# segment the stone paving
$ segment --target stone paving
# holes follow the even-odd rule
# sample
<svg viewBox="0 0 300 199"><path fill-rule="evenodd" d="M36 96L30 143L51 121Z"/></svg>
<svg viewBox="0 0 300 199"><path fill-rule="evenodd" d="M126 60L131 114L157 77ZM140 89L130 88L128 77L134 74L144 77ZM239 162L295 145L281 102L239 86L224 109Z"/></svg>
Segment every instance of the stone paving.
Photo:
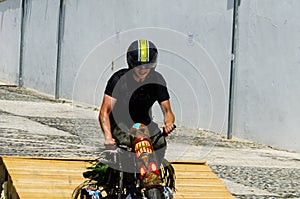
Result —
<svg viewBox="0 0 300 199"><path fill-rule="evenodd" d="M76 105L64 100L55 100L52 98L27 89L0 85L0 155L19 156L86 157L98 157L98 155L103 149L103 137L97 119L98 112L96 108ZM182 127L178 127L167 139L169 144L166 156L169 160L183 159L190 160L206 160L213 170L223 181L232 194L237 198L300 198L300 153L279 150L263 145L239 139L228 140L223 136L212 132L186 128Z"/></svg>

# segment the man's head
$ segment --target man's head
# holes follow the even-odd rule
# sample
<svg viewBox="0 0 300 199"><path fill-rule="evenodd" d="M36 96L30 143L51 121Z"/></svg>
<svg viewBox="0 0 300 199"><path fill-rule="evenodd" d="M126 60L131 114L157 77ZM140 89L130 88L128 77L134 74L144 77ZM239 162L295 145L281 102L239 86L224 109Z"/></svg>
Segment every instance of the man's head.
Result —
<svg viewBox="0 0 300 199"><path fill-rule="evenodd" d="M133 42L132 42L129 47L127 51L127 62L130 69L136 68L152 69L156 67L157 61L158 51L156 47L151 41L147 40L137 40Z"/></svg>

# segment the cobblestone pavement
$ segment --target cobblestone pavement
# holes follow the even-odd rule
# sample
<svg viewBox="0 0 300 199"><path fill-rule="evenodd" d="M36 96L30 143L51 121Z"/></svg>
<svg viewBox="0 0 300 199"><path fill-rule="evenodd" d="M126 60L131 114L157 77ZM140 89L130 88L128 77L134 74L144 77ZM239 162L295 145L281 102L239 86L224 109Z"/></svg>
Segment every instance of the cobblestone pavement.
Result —
<svg viewBox="0 0 300 199"><path fill-rule="evenodd" d="M97 121L97 111L92 107L85 107L77 105L61 100L55 100L51 98L29 90L15 87L0 86L0 155L19 156L80 157L98 157L99 152L103 150L102 144L103 140L99 125ZM243 140L227 140L224 136L211 132L192 129L182 127L178 127L176 131L167 138L169 143L166 157L171 160L180 159L205 159L216 174L221 178L233 195L237 198L300 198L300 153L291 152L273 149L267 146Z"/></svg>

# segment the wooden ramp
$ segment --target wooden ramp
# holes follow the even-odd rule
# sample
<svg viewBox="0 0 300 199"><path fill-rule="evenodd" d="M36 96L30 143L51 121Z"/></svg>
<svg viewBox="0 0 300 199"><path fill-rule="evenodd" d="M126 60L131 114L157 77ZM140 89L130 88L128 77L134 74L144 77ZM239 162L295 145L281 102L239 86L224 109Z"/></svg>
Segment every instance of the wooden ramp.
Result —
<svg viewBox="0 0 300 199"><path fill-rule="evenodd" d="M54 158L12 157L2 157L0 160L0 183L6 182L7 188L11 199L59 199L71 199L72 192L78 185L84 181L82 174L86 169L91 159L76 159ZM226 188L220 179L216 176L205 162L192 162L178 161L173 163L176 174L176 185L177 191L174 198L199 199L210 198L214 199L221 198L234 198Z"/></svg>
<svg viewBox="0 0 300 199"><path fill-rule="evenodd" d="M234 198L231 194L227 189L224 184L204 161L177 161L172 163L175 169L176 177L176 187L177 191L174 198L197 199L232 199Z"/></svg>

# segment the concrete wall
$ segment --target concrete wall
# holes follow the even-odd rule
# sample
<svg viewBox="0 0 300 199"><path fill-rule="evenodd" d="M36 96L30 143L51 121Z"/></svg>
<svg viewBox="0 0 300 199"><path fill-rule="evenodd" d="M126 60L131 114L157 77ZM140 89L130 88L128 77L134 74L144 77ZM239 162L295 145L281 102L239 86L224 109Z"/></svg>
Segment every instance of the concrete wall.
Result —
<svg viewBox="0 0 300 199"><path fill-rule="evenodd" d="M24 22L25 31L24 34L24 41L23 68L23 76L24 86L38 90L48 94L54 95L55 91L56 68L57 62L57 42L58 30L59 0L27 0Z"/></svg>
<svg viewBox="0 0 300 199"><path fill-rule="evenodd" d="M9 1L5 1L0 3L0 78L2 81L9 82L14 84L18 84L19 68L20 43L20 39L21 33L20 35L21 23L21 0L11 0Z"/></svg>
<svg viewBox="0 0 300 199"><path fill-rule="evenodd" d="M113 0L109 1L99 0L66 0L64 6L64 25L61 46L61 65L59 91L59 96L79 102L100 106L106 81L115 71L126 66L124 54L131 41L138 38L149 39L159 46L160 55L157 70L164 74L169 86L173 108L176 115L176 123L180 125L207 129L224 134L227 130L227 116L231 47L233 0L224 1L198 0L155 0L151 1L131 0ZM273 0L256 0L242 1L239 10L239 28L236 59L237 59L236 71L233 136L249 139L281 148L300 151L299 134L299 95L300 34L299 12L300 2L296 0L277 1ZM32 88L54 96L57 60L59 0L26 0L23 64L24 86ZM21 0L8 0L0 3L0 60L0 79L18 84L21 19ZM157 105L154 111L157 121L163 119Z"/></svg>
<svg viewBox="0 0 300 199"><path fill-rule="evenodd" d="M121 1L115 0L109 1L90 0L88 4L83 0L64 1L64 23L61 47L61 70L59 82L59 97L100 106L106 81L117 70L126 66L124 54L129 44L136 39L150 39L159 47L160 55L158 70L164 74L170 89L174 111L177 116L177 124L187 126L208 129L225 134L227 128L228 78L230 62L230 57L233 1L188 0L175 1L171 0L165 1L156 0L152 1L128 0ZM48 94L54 95L57 64L57 46L58 34L59 0L26 0L24 19L24 47L22 63L24 86L32 88ZM154 112L157 120L162 120L161 112L156 105ZM6 38L11 30L7 30ZM16 70L11 74L17 74ZM6 71L0 74L7 74Z"/></svg>
<svg viewBox="0 0 300 199"><path fill-rule="evenodd" d="M234 118L234 136L241 137L267 144L280 148L300 151L300 136L299 132L300 126L300 80L299 76L300 72L300 14L299 10L300 6L300 1L296 0L274 1L276 0L252 0L250 1L242 1L239 12L239 33L238 52L237 75Z"/></svg>
<svg viewBox="0 0 300 199"><path fill-rule="evenodd" d="M232 1L217 1L203 0L175 1L171 0L165 1L158 0L148 1L132 0L120 1L116 0L108 1L90 0L88 5L84 0L66 1L65 9L64 44L63 42L60 93L61 97L96 105L100 105L107 79L117 70L126 66L124 54L131 41L140 38L150 39L159 47L160 53L159 65L156 69L163 73L167 80L172 96L172 101L178 124L188 126L209 129L222 133L226 133L228 78L230 62L232 15ZM161 112L157 106L155 113L157 120L161 120Z"/></svg>

